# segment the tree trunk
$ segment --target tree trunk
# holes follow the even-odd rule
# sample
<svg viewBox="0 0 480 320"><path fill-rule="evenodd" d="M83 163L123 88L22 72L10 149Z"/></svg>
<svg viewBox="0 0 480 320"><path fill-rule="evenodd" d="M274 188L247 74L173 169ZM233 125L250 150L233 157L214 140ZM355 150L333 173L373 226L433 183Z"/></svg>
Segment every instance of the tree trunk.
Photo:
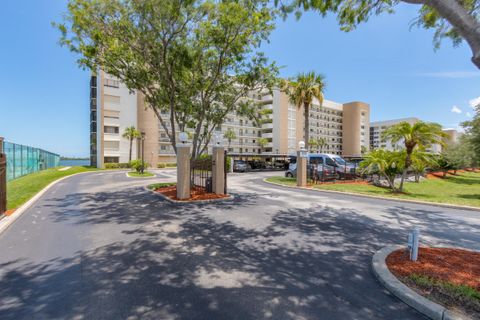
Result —
<svg viewBox="0 0 480 320"><path fill-rule="evenodd" d="M133 139L134 138L130 137L129 146L129 163L131 162L132 158L132 147Z"/></svg>
<svg viewBox="0 0 480 320"><path fill-rule="evenodd" d="M473 55L471 59L474 64L480 69L480 22L461 5L459 1L453 0L425 0L424 3L433 8L454 27L459 34L464 38L470 47ZM415 1L408 0L403 2L409 2L411 3Z"/></svg>
<svg viewBox="0 0 480 320"><path fill-rule="evenodd" d="M305 116L304 123L305 121L304 126L305 130L304 134L305 138L305 144L306 150L308 150L309 132L309 105L308 103L304 103L304 109L305 113L304 114Z"/></svg>

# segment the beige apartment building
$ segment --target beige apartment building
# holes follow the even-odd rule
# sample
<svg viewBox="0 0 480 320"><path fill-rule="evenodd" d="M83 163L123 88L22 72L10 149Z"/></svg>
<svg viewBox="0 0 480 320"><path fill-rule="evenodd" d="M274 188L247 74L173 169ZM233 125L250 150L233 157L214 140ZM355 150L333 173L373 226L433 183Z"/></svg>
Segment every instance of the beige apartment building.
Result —
<svg viewBox="0 0 480 320"><path fill-rule="evenodd" d="M151 109L146 106L141 94L129 91L123 83L101 72L98 76L92 76L90 85L91 97L90 109L91 113L91 161L94 166L103 167L105 163L128 163L129 141L121 136L126 127L134 126L144 134L144 158L151 166L156 167L158 163L175 161L175 154L165 131ZM230 155L236 158L259 156L287 156L295 154L300 141L304 140L304 110L290 103L288 97L277 89L270 93L251 92L247 98L254 100L261 110L270 110L265 112L261 124L235 114L228 114L223 124L215 129L223 134L229 130L235 131L236 138L229 141L224 137L224 144ZM347 157L360 157L362 149L368 149L370 142L370 106L363 102L338 103L326 99L321 107L317 100L311 105L309 121L311 138L323 141L320 152L341 155ZM139 141L133 145L133 159L139 158L141 153L141 145ZM259 145L259 138L264 138L269 142L263 146ZM168 112L161 115L168 119Z"/></svg>

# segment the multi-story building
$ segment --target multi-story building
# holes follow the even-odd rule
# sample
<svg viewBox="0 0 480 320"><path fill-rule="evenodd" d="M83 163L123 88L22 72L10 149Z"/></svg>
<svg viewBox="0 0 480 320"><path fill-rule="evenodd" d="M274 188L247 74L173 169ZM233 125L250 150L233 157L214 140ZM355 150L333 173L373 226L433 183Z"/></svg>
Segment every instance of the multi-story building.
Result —
<svg viewBox="0 0 480 320"><path fill-rule="evenodd" d="M115 162L128 162L129 141L121 136L126 127L134 126L144 134L144 158L150 165L155 166L160 162L170 162L175 160L175 154L167 134L151 109L146 106L141 94L130 91L124 84L104 73L91 78L91 152L92 164L102 168L104 163ZM224 137L224 143L230 154L236 157L249 156L286 156L295 154L299 142L304 140L304 109L291 104L285 93L275 88L271 93L251 92L247 98L254 100L259 105L263 119L259 122L232 113L228 114L223 124L215 130L224 133L230 130L235 132L236 138L229 141ZM325 99L321 107L317 100L312 103L309 120L310 130L309 137L321 142L320 151L350 157L359 157L363 149L369 148L370 117L370 106L362 102L338 103ZM133 146L133 159L139 158L141 149L138 141ZM258 144L260 137L266 139L267 143L263 145ZM162 114L168 123L168 112Z"/></svg>
<svg viewBox="0 0 480 320"><path fill-rule="evenodd" d="M373 122L370 123L370 149L372 150L381 148L388 150L398 150L404 148L402 140L392 145L391 141L385 140L382 136L384 131L388 128L394 125L398 124L402 122L407 122L412 125L421 120L420 119L412 117L410 118L406 118L390 120ZM443 132L447 133L448 137L447 136L444 140L445 144L454 143L457 141L457 130L453 129L443 129ZM435 153L440 153L442 150L442 146L438 144L433 144L427 151Z"/></svg>

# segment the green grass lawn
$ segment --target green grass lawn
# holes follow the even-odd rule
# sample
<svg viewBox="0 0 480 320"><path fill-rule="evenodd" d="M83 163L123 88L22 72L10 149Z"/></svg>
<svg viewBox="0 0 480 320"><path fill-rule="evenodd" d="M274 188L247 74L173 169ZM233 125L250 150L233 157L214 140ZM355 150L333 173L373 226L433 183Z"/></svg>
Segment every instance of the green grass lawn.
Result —
<svg viewBox="0 0 480 320"><path fill-rule="evenodd" d="M77 173L97 170L99 169L88 167L72 167L63 171L58 171L59 167L56 168L48 169L12 180L7 183L7 209L14 209L19 207L26 202L45 187L52 182L63 177Z"/></svg>
<svg viewBox="0 0 480 320"><path fill-rule="evenodd" d="M426 201L440 203L444 203L480 207L480 173L467 172L460 173L456 176L449 175L447 179L429 179L423 180L419 183L409 182L405 184L404 189L405 193L401 194L392 193L388 189L369 185L341 184L328 184L316 185L313 187L317 189L349 192L384 197ZM275 177L270 177L267 181L278 183L285 185L294 186L296 182L295 178Z"/></svg>
<svg viewBox="0 0 480 320"><path fill-rule="evenodd" d="M165 182L163 183L158 183L152 184L147 186L148 189L152 190L156 190L163 187L167 187L176 185L176 182Z"/></svg>
<svg viewBox="0 0 480 320"><path fill-rule="evenodd" d="M133 177L152 177L156 175L154 174L146 171L142 174L143 173L139 173L135 171L130 171L132 172L128 172L128 176Z"/></svg>

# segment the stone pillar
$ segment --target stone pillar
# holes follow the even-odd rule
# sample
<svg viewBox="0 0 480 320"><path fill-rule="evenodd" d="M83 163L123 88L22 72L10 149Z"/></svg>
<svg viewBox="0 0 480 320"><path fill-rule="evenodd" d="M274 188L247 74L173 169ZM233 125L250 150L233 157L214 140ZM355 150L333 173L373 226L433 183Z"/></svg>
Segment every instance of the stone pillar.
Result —
<svg viewBox="0 0 480 320"><path fill-rule="evenodd" d="M212 151L212 185L213 193L220 194L225 194L225 169L224 165L225 159L224 147L220 146L214 146Z"/></svg>
<svg viewBox="0 0 480 320"><path fill-rule="evenodd" d="M306 187L307 185L307 157L304 157L304 152L301 151L297 151L297 170L296 168L297 174L297 186L302 187Z"/></svg>
<svg viewBox="0 0 480 320"><path fill-rule="evenodd" d="M177 144L177 199L186 199L190 198L190 144Z"/></svg>

